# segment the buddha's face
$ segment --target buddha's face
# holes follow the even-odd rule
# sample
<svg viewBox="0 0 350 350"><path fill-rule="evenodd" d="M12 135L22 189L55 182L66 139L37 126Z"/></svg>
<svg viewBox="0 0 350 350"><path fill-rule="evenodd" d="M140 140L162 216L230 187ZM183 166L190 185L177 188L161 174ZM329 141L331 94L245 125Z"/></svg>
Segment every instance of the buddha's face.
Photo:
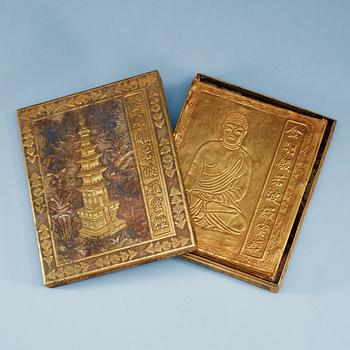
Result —
<svg viewBox="0 0 350 350"><path fill-rule="evenodd" d="M240 126L232 123L227 123L224 125L223 132L223 141L228 145L233 147L241 145L242 142L247 132L247 130Z"/></svg>

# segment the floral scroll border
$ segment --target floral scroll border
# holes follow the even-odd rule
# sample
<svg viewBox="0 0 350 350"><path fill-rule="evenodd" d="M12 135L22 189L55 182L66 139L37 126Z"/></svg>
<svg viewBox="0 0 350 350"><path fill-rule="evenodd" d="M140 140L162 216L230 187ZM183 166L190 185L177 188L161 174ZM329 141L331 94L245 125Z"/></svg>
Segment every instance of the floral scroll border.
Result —
<svg viewBox="0 0 350 350"><path fill-rule="evenodd" d="M151 117L155 128L161 129L167 127L168 121L162 105L163 98L161 94L162 88L158 71L154 71L146 74L96 88L72 95L18 110L18 119L21 132L23 149L26 166L34 219L36 227L37 237L45 285L51 287L98 274L137 264L142 262L173 255L187 251L194 246L192 233L188 225L178 226L176 236L160 238L143 242L134 246L89 257L63 265L57 266L56 261L54 242L52 235L50 219L47 202L45 195L40 159L33 133L33 123L38 120L60 114L73 109L87 106L96 102L142 89L147 91ZM179 212L178 203L175 209ZM185 211L184 207L180 210Z"/></svg>

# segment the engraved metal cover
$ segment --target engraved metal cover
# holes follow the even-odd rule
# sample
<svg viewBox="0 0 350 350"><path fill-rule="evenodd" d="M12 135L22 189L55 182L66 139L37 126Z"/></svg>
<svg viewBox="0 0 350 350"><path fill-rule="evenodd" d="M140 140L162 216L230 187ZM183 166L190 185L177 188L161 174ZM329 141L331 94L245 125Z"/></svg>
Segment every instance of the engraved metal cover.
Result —
<svg viewBox="0 0 350 350"><path fill-rule="evenodd" d="M34 217L45 285L51 287L126 267L191 251L195 246L174 150L173 139L166 108L162 85L158 72L151 72L139 76L40 104L17 110Z"/></svg>
<svg viewBox="0 0 350 350"><path fill-rule="evenodd" d="M198 243L198 249L195 253L186 255L187 258L274 291L278 290L302 217L336 122L330 119L198 74L191 87L175 131L175 141L184 182L192 224Z"/></svg>

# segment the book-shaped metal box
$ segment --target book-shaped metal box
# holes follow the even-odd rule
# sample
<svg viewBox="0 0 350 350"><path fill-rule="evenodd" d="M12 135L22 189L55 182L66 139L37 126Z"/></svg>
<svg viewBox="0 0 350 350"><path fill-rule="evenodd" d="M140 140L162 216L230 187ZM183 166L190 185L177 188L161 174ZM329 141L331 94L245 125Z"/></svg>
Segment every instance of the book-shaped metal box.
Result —
<svg viewBox="0 0 350 350"><path fill-rule="evenodd" d="M198 250L191 254L186 254L186 258L274 291L278 289L294 244L308 202L335 125L335 121L319 115L199 74L192 84L175 130L175 142L184 182L193 229L198 242Z"/></svg>
<svg viewBox="0 0 350 350"><path fill-rule="evenodd" d="M139 76L18 110L18 115L33 211L37 232L37 237L45 285L50 287L158 259L176 255L193 250L195 245L188 219L188 214L174 150L173 138L167 113L161 80L158 72L151 72Z"/></svg>

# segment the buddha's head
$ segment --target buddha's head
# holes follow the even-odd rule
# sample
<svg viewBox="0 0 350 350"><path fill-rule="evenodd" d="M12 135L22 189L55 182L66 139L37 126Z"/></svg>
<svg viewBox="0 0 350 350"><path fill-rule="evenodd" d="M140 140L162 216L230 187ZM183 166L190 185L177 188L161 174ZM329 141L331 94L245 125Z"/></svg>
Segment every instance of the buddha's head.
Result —
<svg viewBox="0 0 350 350"><path fill-rule="evenodd" d="M244 138L248 130L248 121L245 115L241 112L229 112L224 122L222 132L222 139L224 143L231 148L237 148L241 145Z"/></svg>

